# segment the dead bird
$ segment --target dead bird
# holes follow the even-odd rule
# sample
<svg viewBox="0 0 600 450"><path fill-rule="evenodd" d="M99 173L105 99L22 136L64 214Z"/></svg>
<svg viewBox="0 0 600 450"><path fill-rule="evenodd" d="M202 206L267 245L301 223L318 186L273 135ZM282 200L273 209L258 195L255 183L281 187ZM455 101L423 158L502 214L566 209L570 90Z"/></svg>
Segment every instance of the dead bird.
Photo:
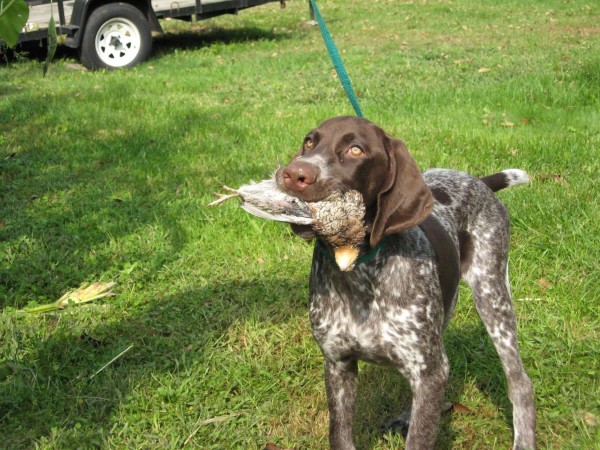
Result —
<svg viewBox="0 0 600 450"><path fill-rule="evenodd" d="M223 188L231 194L223 194L215 193L219 198L208 205L213 206L218 205L234 197L239 197L242 201L241 205L244 210L258 217L270 220L283 222L300 225L312 225L315 221L306 202L286 194L279 190L274 179L268 179L260 182L243 185L238 189L234 189L224 185Z"/></svg>
<svg viewBox="0 0 600 450"><path fill-rule="evenodd" d="M315 233L328 242L332 247L336 263L341 271L349 271L353 269L360 252L360 248L366 235L365 216L365 205L361 194L357 191L352 190L345 192L336 192L321 201L307 203L315 219L312 226Z"/></svg>
<svg viewBox="0 0 600 450"><path fill-rule="evenodd" d="M352 271L360 252L360 246L366 235L366 229L364 220L365 212L365 205L361 194L357 191L337 192L318 202L306 202L283 192L279 189L274 179L268 179L260 182L243 185L238 189L222 186L231 194L216 194L219 198L208 205L215 206L235 197L240 197L242 208L251 214L265 219L299 225L310 225L315 233L331 245L337 265L343 271Z"/></svg>

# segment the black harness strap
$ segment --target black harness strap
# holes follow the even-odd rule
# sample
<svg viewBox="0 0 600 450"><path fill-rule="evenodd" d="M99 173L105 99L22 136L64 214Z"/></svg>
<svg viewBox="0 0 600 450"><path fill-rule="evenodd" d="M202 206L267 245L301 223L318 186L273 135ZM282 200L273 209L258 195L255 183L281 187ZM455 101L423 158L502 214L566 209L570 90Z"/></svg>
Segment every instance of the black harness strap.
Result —
<svg viewBox="0 0 600 450"><path fill-rule="evenodd" d="M429 215L419 226L425 234L431 244L436 256L439 278L443 301L444 310L447 317L452 306L452 302L460 280L460 263L459 254L457 249L446 230L433 215Z"/></svg>

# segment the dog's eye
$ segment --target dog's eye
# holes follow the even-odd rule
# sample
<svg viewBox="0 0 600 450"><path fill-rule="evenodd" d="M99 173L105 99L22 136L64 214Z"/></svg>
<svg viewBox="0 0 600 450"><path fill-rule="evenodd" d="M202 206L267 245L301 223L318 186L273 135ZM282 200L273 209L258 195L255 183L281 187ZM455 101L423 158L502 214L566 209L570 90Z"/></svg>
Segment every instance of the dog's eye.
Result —
<svg viewBox="0 0 600 450"><path fill-rule="evenodd" d="M364 152L360 147L356 146L352 146L348 151L348 152L351 156L358 157L363 155L364 153Z"/></svg>
<svg viewBox="0 0 600 450"><path fill-rule="evenodd" d="M306 138L304 142L304 147L307 149L312 149L314 145L314 143L312 139L310 138Z"/></svg>

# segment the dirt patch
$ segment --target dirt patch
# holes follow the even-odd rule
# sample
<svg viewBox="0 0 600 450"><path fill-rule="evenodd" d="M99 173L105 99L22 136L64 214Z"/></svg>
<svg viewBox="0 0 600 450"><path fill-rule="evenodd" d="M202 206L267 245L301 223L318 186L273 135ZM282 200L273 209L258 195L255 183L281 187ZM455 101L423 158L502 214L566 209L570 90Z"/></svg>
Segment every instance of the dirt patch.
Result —
<svg viewBox="0 0 600 450"><path fill-rule="evenodd" d="M546 28L553 34L566 35L564 34L584 37L588 37L600 34L600 26L583 26L579 27L571 26L550 26Z"/></svg>

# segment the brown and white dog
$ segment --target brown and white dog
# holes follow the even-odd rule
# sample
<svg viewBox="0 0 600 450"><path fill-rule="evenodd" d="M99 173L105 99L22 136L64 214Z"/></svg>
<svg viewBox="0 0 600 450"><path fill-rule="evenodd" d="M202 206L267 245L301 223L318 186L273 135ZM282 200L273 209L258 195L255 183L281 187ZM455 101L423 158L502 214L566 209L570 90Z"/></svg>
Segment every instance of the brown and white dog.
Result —
<svg viewBox="0 0 600 450"><path fill-rule="evenodd" d="M449 368L442 337L457 300L459 278L471 286L477 310L498 352L508 383L508 392L513 408L514 449L531 449L535 447L535 412L532 385L525 371L520 357L508 278L509 218L506 208L493 193L500 189L529 181L525 172L513 168L481 179L454 170L432 169L422 174L402 141L391 137L373 123L356 117L340 117L328 120L307 134L300 150L288 165L278 170L276 180L282 191L306 201L320 201L335 192L355 190L361 193L366 207L367 234L361 249L363 257L351 272L340 271L332 257L327 243L317 239L310 277L310 316L313 334L325 356L325 379L330 415L330 444L332 449L354 449L352 433L357 385L357 360L396 367L410 383L413 395L411 411L403 417L409 421L406 449L430 449L434 447ZM306 238L315 237L309 227L295 226L294 231Z"/></svg>

